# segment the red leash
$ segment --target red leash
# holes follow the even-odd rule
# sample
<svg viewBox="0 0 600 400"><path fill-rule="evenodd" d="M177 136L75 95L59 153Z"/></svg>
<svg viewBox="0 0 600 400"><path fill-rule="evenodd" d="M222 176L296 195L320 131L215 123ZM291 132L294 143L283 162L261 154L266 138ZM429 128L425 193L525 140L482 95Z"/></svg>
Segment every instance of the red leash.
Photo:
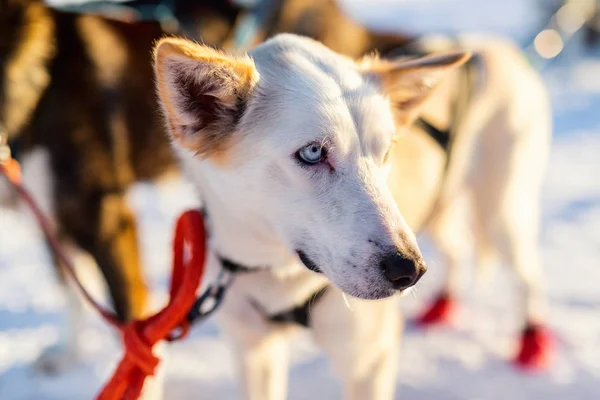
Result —
<svg viewBox="0 0 600 400"><path fill-rule="evenodd" d="M178 328L182 331L175 338L182 338L187 334L189 327L186 317L195 300L196 291L203 276L206 247L203 215L197 211L188 211L181 215L177 221L173 246L173 269L170 290L170 300L166 307L156 314L144 320L134 321L124 324L118 321L114 313L104 308L93 299L76 277L74 267L63 251L51 228L50 224L31 196L21 184L20 168L17 161L9 157L6 161L0 163L0 173L6 176L19 195L27 204L33 213L43 232L46 239L58 258L65 265L66 270L88 302L93 306L106 321L121 332L125 351L124 355L110 380L98 395L96 400L133 400L139 398L146 377L153 374L160 360L151 352L154 344L162 340L169 340L175 337L171 333Z"/></svg>

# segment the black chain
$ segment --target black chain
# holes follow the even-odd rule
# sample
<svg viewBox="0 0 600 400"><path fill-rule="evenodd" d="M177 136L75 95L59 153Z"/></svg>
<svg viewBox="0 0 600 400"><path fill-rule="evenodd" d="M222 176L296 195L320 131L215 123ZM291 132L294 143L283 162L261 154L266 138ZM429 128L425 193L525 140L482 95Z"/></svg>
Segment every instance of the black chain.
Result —
<svg viewBox="0 0 600 400"><path fill-rule="evenodd" d="M233 282L233 274L227 271L222 270L215 282L211 283L208 287L197 299L188 313L187 320L190 325L205 319L218 309L222 302L226 292Z"/></svg>

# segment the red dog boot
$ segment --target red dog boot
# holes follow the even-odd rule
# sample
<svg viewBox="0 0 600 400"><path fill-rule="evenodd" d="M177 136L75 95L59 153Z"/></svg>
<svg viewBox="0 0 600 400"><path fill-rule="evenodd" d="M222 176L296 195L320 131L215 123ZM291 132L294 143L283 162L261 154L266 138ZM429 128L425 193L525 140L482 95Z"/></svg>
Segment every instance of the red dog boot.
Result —
<svg viewBox="0 0 600 400"><path fill-rule="evenodd" d="M529 323L524 330L521 336L521 340L519 352L515 360L516 365L522 368L533 370L541 369L548 366L553 352L553 341L551 336L547 329L540 325Z"/></svg>
<svg viewBox="0 0 600 400"><path fill-rule="evenodd" d="M455 301L449 294L442 292L435 300L433 304L423 313L416 320L417 324L423 326L445 323L450 321L455 311L456 305Z"/></svg>

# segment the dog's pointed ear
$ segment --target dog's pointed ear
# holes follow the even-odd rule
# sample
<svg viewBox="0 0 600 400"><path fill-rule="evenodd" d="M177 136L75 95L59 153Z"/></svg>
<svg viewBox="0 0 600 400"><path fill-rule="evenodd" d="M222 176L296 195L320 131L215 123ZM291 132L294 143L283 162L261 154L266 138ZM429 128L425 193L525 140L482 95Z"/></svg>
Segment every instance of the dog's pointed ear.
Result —
<svg viewBox="0 0 600 400"><path fill-rule="evenodd" d="M258 73L252 60L248 57L234 58L207 46L200 45L187 40L171 38L166 38L159 41L155 47L154 56L156 81L159 99L167 121L168 128L174 140L178 145L199 155L208 157L225 152L230 144L253 88L258 80Z"/></svg>
<svg viewBox="0 0 600 400"><path fill-rule="evenodd" d="M453 52L455 53L436 54L415 59L384 60L371 56L363 58L359 63L359 67L367 77L374 79L381 89L390 100L394 109L397 121L401 125L411 124L417 116L419 109L438 85L451 70L464 64L472 55L467 52Z"/></svg>

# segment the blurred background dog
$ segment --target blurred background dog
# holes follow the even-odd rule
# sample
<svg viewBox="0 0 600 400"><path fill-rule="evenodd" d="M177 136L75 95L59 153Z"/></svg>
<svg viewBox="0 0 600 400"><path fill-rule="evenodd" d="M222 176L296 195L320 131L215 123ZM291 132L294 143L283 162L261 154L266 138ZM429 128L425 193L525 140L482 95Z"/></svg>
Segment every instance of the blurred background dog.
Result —
<svg viewBox="0 0 600 400"><path fill-rule="evenodd" d="M84 252L92 256L105 280L113 306L119 318L124 321L142 316L147 304L146 285L140 263L135 218L125 198L127 189L133 182L153 180L176 168L157 108L152 79L151 50L153 42L171 31L168 24L155 21L126 21L132 17L118 10L118 18L111 18L110 8L104 15L55 9L38 0L2 0L0 16L0 123L15 157L22 161L25 184L53 222L56 233L72 254ZM201 7L203 17L196 19L195 32L218 44L222 41L221 25L232 26L235 20L216 1ZM54 353L41 361L44 368L56 368L66 360ZM2 195L7 201L11 193L4 185ZM64 356L72 359L75 349L69 349ZM65 342L73 345L78 341L70 339ZM77 299L71 307L79 308ZM79 311L73 309L74 320Z"/></svg>

